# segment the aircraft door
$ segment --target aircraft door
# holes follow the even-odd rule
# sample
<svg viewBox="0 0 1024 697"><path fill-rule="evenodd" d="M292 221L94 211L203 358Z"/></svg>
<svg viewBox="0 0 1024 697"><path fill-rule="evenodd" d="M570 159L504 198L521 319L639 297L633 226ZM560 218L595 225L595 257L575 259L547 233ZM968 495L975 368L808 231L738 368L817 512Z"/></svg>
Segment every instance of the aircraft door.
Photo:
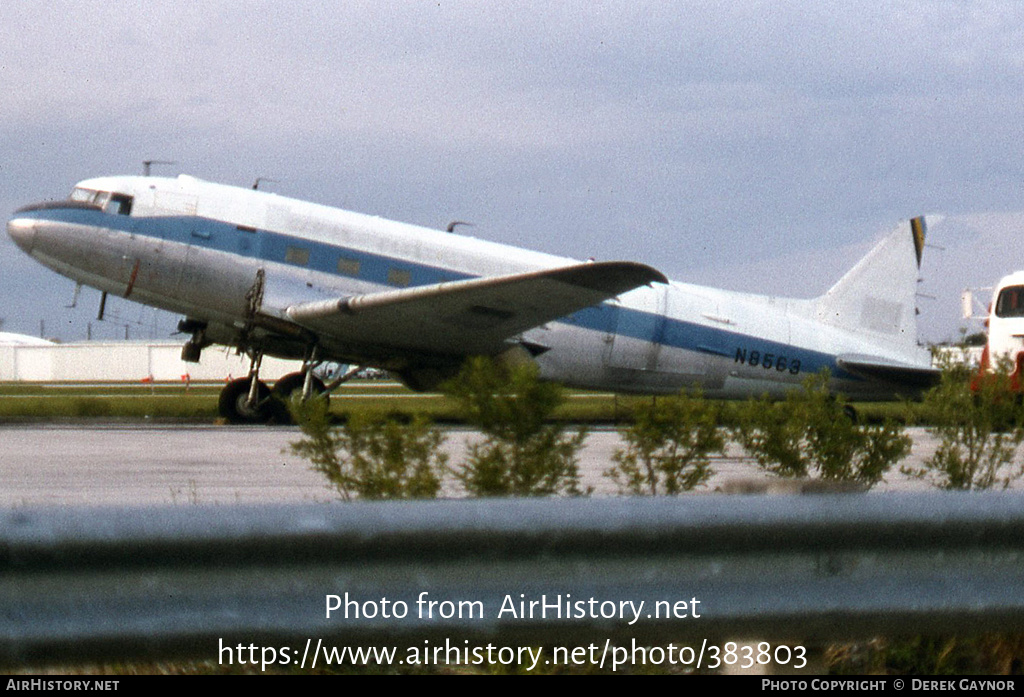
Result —
<svg viewBox="0 0 1024 697"><path fill-rule="evenodd" d="M667 286L660 285L639 289L628 294L628 304L618 303L614 305L616 314L610 348L607 359L607 365L611 368L641 371L651 371L656 369L666 324Z"/></svg>
<svg viewBox="0 0 1024 697"><path fill-rule="evenodd" d="M667 290L666 315L670 319L663 334L661 351L658 357L657 371L674 376L682 384L700 383L707 387L714 387L713 383L708 383L708 377L712 372L711 363L727 353L720 333L709 329L708 321L726 328L728 320L719 315L718 302L712 297L708 297L670 285Z"/></svg>

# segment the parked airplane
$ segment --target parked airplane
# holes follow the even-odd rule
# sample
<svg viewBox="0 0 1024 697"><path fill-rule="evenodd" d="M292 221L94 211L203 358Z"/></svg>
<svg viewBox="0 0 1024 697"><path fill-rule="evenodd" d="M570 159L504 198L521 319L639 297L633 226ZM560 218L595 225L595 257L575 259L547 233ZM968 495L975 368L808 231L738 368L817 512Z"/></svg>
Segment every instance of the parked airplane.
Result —
<svg viewBox="0 0 1024 697"><path fill-rule="evenodd" d="M388 369L414 389L429 389L455 373L466 356L483 354L536 361L542 377L578 387L637 393L669 393L697 384L714 399L780 394L824 367L832 372L832 387L856 399L881 399L917 393L935 379L928 352L916 343L915 291L925 229L923 217L900 225L822 297L806 300L750 295L673 282L650 266L629 262L583 262L340 210L259 191L217 184L182 175L176 178L124 176L89 179L75 186L68 200L25 206L8 223L8 233L23 250L55 271L104 292L185 315L178 328L192 336L182 348L185 360L198 361L204 347L216 343L235 347L251 357L251 375L226 385L220 400L221 414L233 421L265 421L275 415L271 390L257 379L263 354L303 359L303 370L278 380L273 389L279 395L325 389L310 370L324 360Z"/></svg>

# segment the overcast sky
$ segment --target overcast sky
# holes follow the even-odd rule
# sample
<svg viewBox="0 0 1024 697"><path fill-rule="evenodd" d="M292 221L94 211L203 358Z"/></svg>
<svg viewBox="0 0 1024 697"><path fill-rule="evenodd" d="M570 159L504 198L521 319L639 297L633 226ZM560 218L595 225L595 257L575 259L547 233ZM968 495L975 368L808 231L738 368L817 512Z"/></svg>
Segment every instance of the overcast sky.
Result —
<svg viewBox="0 0 1024 697"><path fill-rule="evenodd" d="M141 173L143 159L175 160L157 171L249 186L257 176L278 180L265 187L284 194L436 228L453 219L473 221L475 236L581 258L642 260L673 278L742 290L808 297L822 292L896 221L921 213L945 213L947 224L933 227L924 276L921 319L928 339L956 335L959 288L991 284L1001 274L1024 266L1024 202L1024 4L1016 2L598 2L294 2L151 2L109 3L11 0L0 7L0 210L66 195L76 180L106 174ZM0 314L4 330L51 336L82 340L99 295L84 292L78 310L68 310L74 284L34 263L4 236L0 244ZM123 301L113 313L149 327L153 315ZM124 336L124 326L93 323L93 336ZM174 320L163 318L156 332L164 336ZM151 331L132 326L132 337Z"/></svg>

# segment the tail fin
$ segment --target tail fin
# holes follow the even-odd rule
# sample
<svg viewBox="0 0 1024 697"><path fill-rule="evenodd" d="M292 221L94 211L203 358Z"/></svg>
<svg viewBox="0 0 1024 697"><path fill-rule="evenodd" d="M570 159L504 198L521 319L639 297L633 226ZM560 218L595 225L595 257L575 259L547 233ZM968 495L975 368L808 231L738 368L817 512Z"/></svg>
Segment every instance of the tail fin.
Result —
<svg viewBox="0 0 1024 697"><path fill-rule="evenodd" d="M925 218L921 216L903 223L877 245L821 297L816 300L816 314L820 322L870 336L872 340L897 351L912 353L917 349L916 297L918 277L926 231Z"/></svg>

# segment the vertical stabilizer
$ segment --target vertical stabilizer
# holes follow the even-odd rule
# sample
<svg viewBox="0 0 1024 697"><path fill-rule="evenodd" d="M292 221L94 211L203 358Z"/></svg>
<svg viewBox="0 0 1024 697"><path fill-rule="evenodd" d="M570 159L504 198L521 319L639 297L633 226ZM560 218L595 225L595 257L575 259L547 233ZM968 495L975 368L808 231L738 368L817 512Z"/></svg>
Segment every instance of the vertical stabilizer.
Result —
<svg viewBox="0 0 1024 697"><path fill-rule="evenodd" d="M920 350L917 343L916 300L918 275L924 243L926 228L924 216L920 216L902 224L879 243L816 302L817 319L826 324L852 331L890 349L912 355Z"/></svg>

